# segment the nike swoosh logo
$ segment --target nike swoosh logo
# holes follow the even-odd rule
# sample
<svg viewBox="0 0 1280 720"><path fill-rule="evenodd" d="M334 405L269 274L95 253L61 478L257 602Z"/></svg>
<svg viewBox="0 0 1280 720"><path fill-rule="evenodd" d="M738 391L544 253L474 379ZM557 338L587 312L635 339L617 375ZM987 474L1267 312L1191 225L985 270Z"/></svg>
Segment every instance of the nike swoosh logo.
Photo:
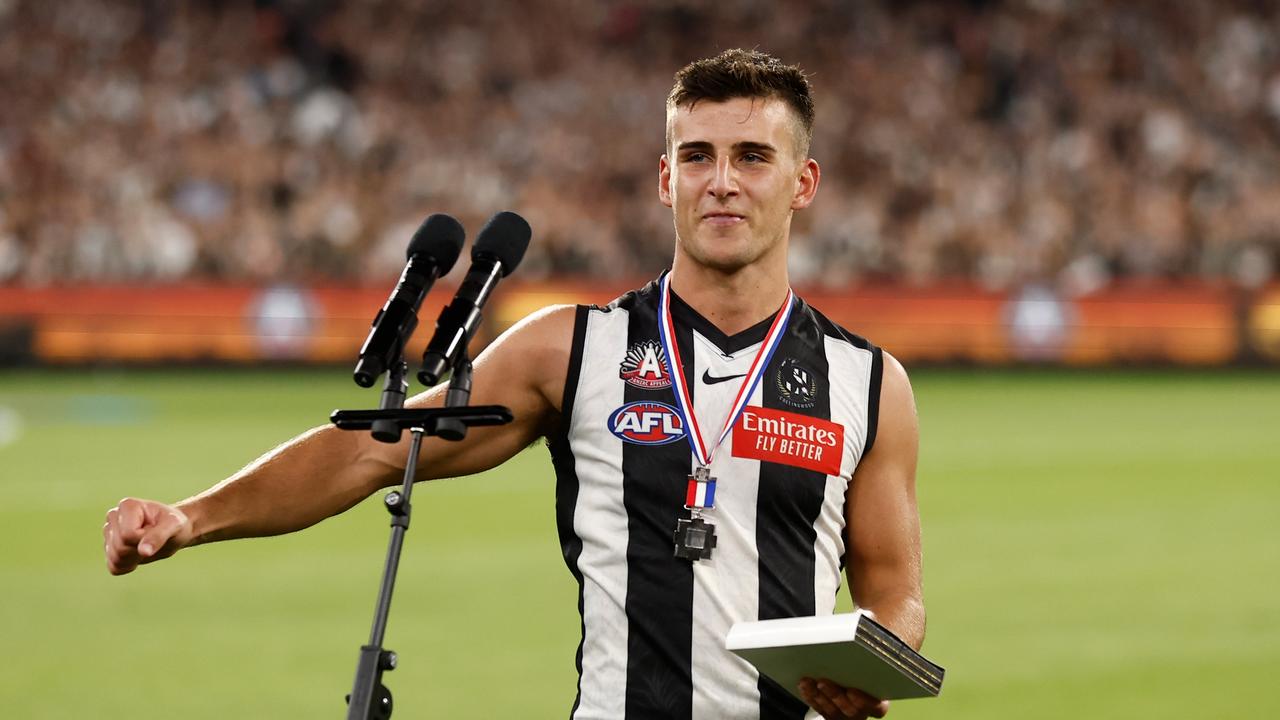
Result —
<svg viewBox="0 0 1280 720"><path fill-rule="evenodd" d="M745 377L746 373L721 377L714 377L709 374L709 370L707 370L702 377L702 381L706 384L716 384L739 378Z"/></svg>

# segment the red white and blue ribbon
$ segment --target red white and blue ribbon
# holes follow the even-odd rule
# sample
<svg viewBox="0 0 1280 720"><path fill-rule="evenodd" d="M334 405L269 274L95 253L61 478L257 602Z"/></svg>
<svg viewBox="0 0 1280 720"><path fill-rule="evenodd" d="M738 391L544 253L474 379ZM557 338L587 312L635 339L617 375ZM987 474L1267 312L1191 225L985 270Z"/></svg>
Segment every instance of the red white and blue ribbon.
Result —
<svg viewBox="0 0 1280 720"><path fill-rule="evenodd" d="M708 508L714 506L716 480L708 475L705 480L701 480L695 475L691 477L687 488L685 506L689 508Z"/></svg>
<svg viewBox="0 0 1280 720"><path fill-rule="evenodd" d="M707 444L693 410L693 403L683 369L670 308L670 272L662 276L659 312L659 336L669 365L668 369L677 408L699 470L691 475L685 503L690 508L714 507L715 479L710 477L709 470L714 452L721 445L744 410L779 344L784 334L794 302L794 292L788 287L787 295L749 369L743 380L715 444Z"/></svg>

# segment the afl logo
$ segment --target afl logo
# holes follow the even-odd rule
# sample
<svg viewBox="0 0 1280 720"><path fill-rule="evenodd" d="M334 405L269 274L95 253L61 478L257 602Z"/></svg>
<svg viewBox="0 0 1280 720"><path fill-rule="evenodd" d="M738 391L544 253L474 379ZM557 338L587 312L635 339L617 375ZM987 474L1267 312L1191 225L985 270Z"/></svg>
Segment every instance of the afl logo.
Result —
<svg viewBox="0 0 1280 720"><path fill-rule="evenodd" d="M776 387L782 402L793 407L804 409L811 408L816 404L817 389L817 383L812 373L800 365L798 361L793 358L787 358L782 363L776 375Z"/></svg>
<svg viewBox="0 0 1280 720"><path fill-rule="evenodd" d="M656 341L649 340L632 344L620 366L619 376L628 384L641 389L661 389L670 387L671 383L667 371L667 362L663 347Z"/></svg>
<svg viewBox="0 0 1280 720"><path fill-rule="evenodd" d="M615 411L608 419L608 426L610 431L625 442L644 445L662 445L677 441L684 437L684 432L678 412L673 406L658 402L640 401L626 404Z"/></svg>

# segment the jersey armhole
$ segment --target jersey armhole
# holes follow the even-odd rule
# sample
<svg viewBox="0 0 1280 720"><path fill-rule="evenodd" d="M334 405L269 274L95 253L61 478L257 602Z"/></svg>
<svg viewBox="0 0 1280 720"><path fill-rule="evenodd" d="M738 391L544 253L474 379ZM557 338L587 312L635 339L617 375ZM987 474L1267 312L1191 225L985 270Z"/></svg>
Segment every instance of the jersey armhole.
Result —
<svg viewBox="0 0 1280 720"><path fill-rule="evenodd" d="M590 307L585 305L577 305L575 313L575 321L569 361L565 380L561 406L561 412L560 431L563 436L568 437L584 352L585 338Z"/></svg>
<svg viewBox="0 0 1280 720"><path fill-rule="evenodd" d="M873 447L877 432L879 410L883 371L883 358L881 349L873 344L871 348L872 356L872 361L868 385L867 420L866 442L861 457L866 457Z"/></svg>

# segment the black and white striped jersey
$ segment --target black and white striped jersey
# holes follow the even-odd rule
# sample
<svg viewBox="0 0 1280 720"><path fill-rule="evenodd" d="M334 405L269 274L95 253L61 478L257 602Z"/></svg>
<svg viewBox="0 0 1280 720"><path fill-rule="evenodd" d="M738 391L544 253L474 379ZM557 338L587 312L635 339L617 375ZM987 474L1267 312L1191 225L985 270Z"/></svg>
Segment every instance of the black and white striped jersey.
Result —
<svg viewBox="0 0 1280 720"><path fill-rule="evenodd" d="M807 707L723 648L728 628L736 621L832 613L840 584L844 553L845 493L856 465L875 439L882 362L879 349L836 326L798 297L784 335L741 417L713 455L712 473L717 479L715 506L705 517L715 525L718 543L712 558L694 563L673 556L673 531L684 510L687 478L695 462L678 414L658 330L659 288L655 281L604 308L579 306L563 405L563 426L549 441L557 476L557 523L565 561L578 582L582 638L578 651L579 687L571 717L576 720L669 720L685 718L804 718ZM677 341L697 420L705 436L716 437L773 318L728 337L673 294L671 305Z"/></svg>

